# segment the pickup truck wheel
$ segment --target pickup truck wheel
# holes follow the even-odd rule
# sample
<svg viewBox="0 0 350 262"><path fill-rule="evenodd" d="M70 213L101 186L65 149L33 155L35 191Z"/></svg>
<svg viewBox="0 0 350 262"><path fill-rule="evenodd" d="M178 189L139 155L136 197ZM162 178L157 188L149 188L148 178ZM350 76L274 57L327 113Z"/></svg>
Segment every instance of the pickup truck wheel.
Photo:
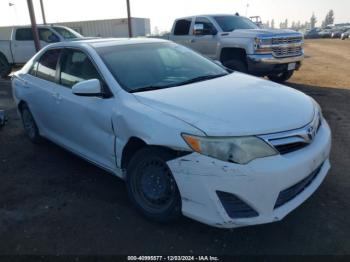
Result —
<svg viewBox="0 0 350 262"><path fill-rule="evenodd" d="M21 108L21 116L24 129L26 133L26 134L33 143L37 143L41 142L41 136L40 136L38 128L32 115L27 105L25 103Z"/></svg>
<svg viewBox="0 0 350 262"><path fill-rule="evenodd" d="M10 74L12 69L11 66L8 62L5 56L1 53L0 54L0 76L1 78L5 78Z"/></svg>
<svg viewBox="0 0 350 262"><path fill-rule="evenodd" d="M146 147L137 151L128 164L126 182L129 196L132 202L141 213L148 218L154 221L163 223L172 221L181 215L181 197L174 178L166 162L174 157L174 156L169 150L157 147Z"/></svg>
<svg viewBox="0 0 350 262"><path fill-rule="evenodd" d="M272 81L280 83L282 83L286 81L291 78L294 72L294 70L290 70L292 71L287 71L277 74L272 75L268 75L268 78Z"/></svg>
<svg viewBox="0 0 350 262"><path fill-rule="evenodd" d="M224 62L223 65L232 70L244 73L247 73L248 71L246 64L243 61L239 60L231 60Z"/></svg>

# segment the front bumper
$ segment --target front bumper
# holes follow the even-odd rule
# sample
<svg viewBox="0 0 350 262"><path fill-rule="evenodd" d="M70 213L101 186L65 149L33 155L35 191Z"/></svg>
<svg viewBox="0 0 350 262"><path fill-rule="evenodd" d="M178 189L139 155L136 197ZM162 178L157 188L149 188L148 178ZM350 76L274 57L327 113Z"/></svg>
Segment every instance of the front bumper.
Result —
<svg viewBox="0 0 350 262"><path fill-rule="evenodd" d="M287 71L288 64L292 63L296 63L296 71L301 67L301 63L304 58L304 54L297 56L281 58L277 58L270 54L262 54L258 55L254 54L252 55L248 55L247 57L248 71L253 74L262 76L272 74L279 73Z"/></svg>
<svg viewBox="0 0 350 262"><path fill-rule="evenodd" d="M224 228L231 228L268 223L281 220L289 213L304 202L321 184L330 168L329 157L331 145L331 133L325 119L313 143L306 147L290 154L274 156L255 160L247 165L239 165L218 160L195 153L168 162L177 183L182 199L182 211L184 215L209 225ZM258 215L254 217L233 219L226 211L218 196L217 191L232 194L256 211ZM321 165L317 176L309 183L305 189L288 202L277 208L275 206L280 192L298 183L307 177Z"/></svg>

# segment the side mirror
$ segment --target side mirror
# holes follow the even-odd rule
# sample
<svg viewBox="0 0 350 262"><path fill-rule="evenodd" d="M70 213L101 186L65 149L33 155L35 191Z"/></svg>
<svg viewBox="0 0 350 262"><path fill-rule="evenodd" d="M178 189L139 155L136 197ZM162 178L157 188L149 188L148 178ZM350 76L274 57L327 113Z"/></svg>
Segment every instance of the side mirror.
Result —
<svg viewBox="0 0 350 262"><path fill-rule="evenodd" d="M72 90L73 94L77 95L78 96L101 96L102 94L102 90L100 81L97 79L90 79L92 80L88 80L80 82L74 85L73 84Z"/></svg>
<svg viewBox="0 0 350 262"><path fill-rule="evenodd" d="M203 35L204 31L204 24L198 23L199 24L195 24L194 27L193 34L196 35Z"/></svg>

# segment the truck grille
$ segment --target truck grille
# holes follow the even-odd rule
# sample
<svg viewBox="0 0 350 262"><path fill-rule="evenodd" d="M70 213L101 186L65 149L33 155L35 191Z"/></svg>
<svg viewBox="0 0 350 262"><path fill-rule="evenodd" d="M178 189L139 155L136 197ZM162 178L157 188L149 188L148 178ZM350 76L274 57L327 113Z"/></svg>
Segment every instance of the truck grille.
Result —
<svg viewBox="0 0 350 262"><path fill-rule="evenodd" d="M272 40L272 44L275 45L287 44L298 43L302 42L302 37L282 37L280 38L273 38Z"/></svg>
<svg viewBox="0 0 350 262"><path fill-rule="evenodd" d="M274 47L272 48L273 52L273 55L276 57L286 57L297 56L302 55L302 46L293 46L289 47Z"/></svg>

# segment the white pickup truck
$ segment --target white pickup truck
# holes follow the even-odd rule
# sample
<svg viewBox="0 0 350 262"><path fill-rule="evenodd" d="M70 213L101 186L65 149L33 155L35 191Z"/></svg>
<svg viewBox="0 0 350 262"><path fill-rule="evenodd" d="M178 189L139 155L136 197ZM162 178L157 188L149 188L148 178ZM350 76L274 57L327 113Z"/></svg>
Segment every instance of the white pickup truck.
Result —
<svg viewBox="0 0 350 262"><path fill-rule="evenodd" d="M22 65L28 61L36 52L33 39L32 28L29 26L22 26L20 27L15 27L12 29L11 38L10 40L0 40L0 77L5 77L9 75L13 67L18 65ZM43 47L51 43L52 43L70 40L83 37L80 34L69 28L61 26L43 26L38 26L38 30L40 41L41 47Z"/></svg>
<svg viewBox="0 0 350 262"><path fill-rule="evenodd" d="M225 66L231 69L259 76L267 76L272 80L278 82L282 82L286 81L292 76L294 71L299 69L304 56L303 44L304 40L302 34L291 30L261 29L248 18L237 15L204 15L181 18L175 21L171 32L168 39L191 48L212 59L219 61Z"/></svg>

